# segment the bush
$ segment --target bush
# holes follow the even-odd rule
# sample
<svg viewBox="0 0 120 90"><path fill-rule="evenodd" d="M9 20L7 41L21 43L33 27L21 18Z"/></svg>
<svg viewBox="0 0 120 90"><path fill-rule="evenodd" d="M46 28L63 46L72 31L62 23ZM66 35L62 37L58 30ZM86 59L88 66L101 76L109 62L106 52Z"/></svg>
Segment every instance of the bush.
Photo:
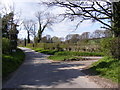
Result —
<svg viewBox="0 0 120 90"><path fill-rule="evenodd" d="M113 39L109 38L104 38L106 39L101 40L101 48L105 55L110 55L110 41Z"/></svg>
<svg viewBox="0 0 120 90"><path fill-rule="evenodd" d="M105 55L114 57L115 58L120 59L120 38L105 38L107 39L103 39L101 42L102 51L103 51Z"/></svg>
<svg viewBox="0 0 120 90"><path fill-rule="evenodd" d="M113 38L110 43L110 52L113 57L119 59L120 61L120 38Z"/></svg>
<svg viewBox="0 0 120 90"><path fill-rule="evenodd" d="M10 45L10 40L6 38L2 38L2 52L5 54L10 53L11 48Z"/></svg>

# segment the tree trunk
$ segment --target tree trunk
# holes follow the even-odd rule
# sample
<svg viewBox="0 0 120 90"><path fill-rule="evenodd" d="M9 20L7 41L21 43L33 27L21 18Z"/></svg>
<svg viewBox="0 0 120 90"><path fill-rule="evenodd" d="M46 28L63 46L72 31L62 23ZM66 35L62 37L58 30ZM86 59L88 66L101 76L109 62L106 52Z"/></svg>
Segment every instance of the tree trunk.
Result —
<svg viewBox="0 0 120 90"><path fill-rule="evenodd" d="M40 43L42 37L42 33L39 29L38 34L38 43Z"/></svg>
<svg viewBox="0 0 120 90"><path fill-rule="evenodd" d="M30 43L30 34L28 30L27 34L28 32L28 37L27 40L28 38L28 43Z"/></svg>
<svg viewBox="0 0 120 90"><path fill-rule="evenodd" d="M26 37L24 40L24 46L26 46Z"/></svg>
<svg viewBox="0 0 120 90"><path fill-rule="evenodd" d="M120 37L120 2L115 2L111 3L113 4L113 9L112 14L113 12L113 18L112 18L114 22L113 23L112 25L114 33L114 37Z"/></svg>

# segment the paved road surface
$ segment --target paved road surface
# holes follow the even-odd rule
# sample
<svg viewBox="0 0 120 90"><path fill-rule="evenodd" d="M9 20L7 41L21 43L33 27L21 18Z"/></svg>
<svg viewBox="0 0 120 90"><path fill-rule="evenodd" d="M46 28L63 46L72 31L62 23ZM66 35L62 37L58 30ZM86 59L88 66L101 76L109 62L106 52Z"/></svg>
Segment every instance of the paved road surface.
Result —
<svg viewBox="0 0 120 90"><path fill-rule="evenodd" d="M85 62L88 66L92 61L80 61L76 62L56 63L54 61L54 64L51 60L47 60L47 55L39 53L27 48L20 48L25 51L26 56L26 60L24 62L11 78L11 79L6 82L3 86L3 88L100 88L100 86L95 83L94 82L89 80L85 74L80 71L85 65Z"/></svg>

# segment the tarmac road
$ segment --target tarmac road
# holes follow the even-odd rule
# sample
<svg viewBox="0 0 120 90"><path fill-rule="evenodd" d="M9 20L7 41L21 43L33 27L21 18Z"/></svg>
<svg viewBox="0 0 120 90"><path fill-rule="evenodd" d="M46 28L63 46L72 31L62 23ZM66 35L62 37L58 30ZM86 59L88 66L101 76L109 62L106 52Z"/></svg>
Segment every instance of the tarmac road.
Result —
<svg viewBox="0 0 120 90"><path fill-rule="evenodd" d="M25 52L26 56L26 58L24 62L20 67L14 74L3 86L3 88L100 88L102 87L98 85L94 82L90 80L89 79L85 74L80 71L81 69L87 65L90 65L91 63L97 61L95 60L85 61L67 62L52 62L52 60L48 60L47 57L49 55L47 55L33 51L33 50L26 48L19 47Z"/></svg>

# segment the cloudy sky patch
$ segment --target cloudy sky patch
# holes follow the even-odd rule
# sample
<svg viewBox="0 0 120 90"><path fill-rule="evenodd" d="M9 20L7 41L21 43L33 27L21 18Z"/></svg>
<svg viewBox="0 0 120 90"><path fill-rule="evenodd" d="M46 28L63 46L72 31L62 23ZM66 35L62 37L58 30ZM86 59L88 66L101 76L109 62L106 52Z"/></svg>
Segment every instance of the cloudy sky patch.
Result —
<svg viewBox="0 0 120 90"><path fill-rule="evenodd" d="M75 30L75 26L79 21L79 19L78 19L74 21L67 20L60 23L57 23L52 26L51 26L53 30L54 31L47 29L45 30L43 34L44 35L48 35L61 37L65 37L66 35L75 33L76 35L76 33L80 34L84 32L92 32L97 29L100 29L101 25L100 23L91 23L91 21L87 20L89 21L85 21L82 23L80 25L77 29L78 30ZM43 10L47 11L47 10L52 12L52 13L56 15L62 13L64 13L65 9L64 8L60 8L56 7L49 9L43 6L40 6L39 2L42 0L2 0L2 4L9 5L9 4L13 4L13 1L15 6L15 11L18 12L22 12L21 17L20 19L24 20L25 19L31 19L36 20L35 13L35 12ZM26 31L23 29L24 30L20 30L19 33L18 37L21 38L25 38L27 35Z"/></svg>

